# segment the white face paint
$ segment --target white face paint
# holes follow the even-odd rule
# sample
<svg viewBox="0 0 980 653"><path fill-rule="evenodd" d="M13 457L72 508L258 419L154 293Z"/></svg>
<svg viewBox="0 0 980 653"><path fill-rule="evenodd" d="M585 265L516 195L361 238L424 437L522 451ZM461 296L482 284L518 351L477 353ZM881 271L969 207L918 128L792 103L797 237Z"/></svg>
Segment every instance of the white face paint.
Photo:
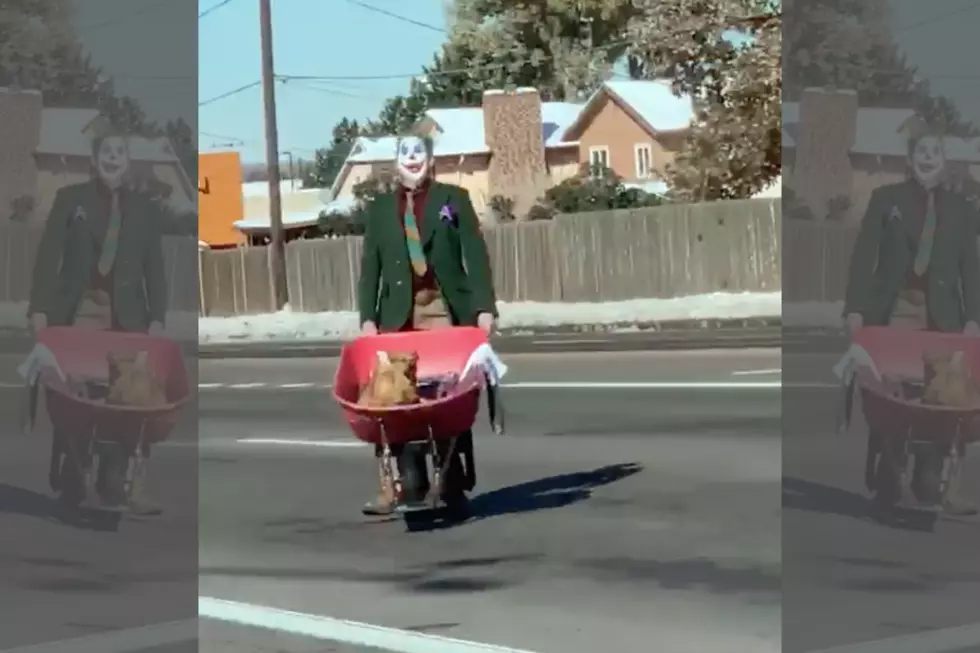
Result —
<svg viewBox="0 0 980 653"><path fill-rule="evenodd" d="M113 136L103 140L95 154L94 161L99 177L111 188L117 188L121 183L130 166L130 160L126 142L123 137Z"/></svg>
<svg viewBox="0 0 980 653"><path fill-rule="evenodd" d="M912 151L910 159L913 174L920 183L927 188L931 188L938 184L941 176L945 169L946 162L941 140L934 136L926 136L919 140Z"/></svg>
<svg viewBox="0 0 980 653"><path fill-rule="evenodd" d="M403 184L409 188L417 188L429 173L430 162L426 152L425 144L421 138L412 136L400 139L397 155L397 164L398 174Z"/></svg>

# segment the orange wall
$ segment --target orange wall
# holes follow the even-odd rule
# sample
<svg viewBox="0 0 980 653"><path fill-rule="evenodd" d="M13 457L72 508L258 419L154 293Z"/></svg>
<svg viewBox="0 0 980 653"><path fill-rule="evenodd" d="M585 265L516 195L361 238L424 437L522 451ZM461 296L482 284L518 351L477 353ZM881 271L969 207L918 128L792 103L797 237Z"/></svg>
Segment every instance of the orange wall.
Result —
<svg viewBox="0 0 980 653"><path fill-rule="evenodd" d="M213 247L245 243L243 236L234 226L235 222L243 219L244 211L242 192L242 172L240 158L238 152L205 153L199 155L199 189L208 189L207 193L199 191L199 239Z"/></svg>

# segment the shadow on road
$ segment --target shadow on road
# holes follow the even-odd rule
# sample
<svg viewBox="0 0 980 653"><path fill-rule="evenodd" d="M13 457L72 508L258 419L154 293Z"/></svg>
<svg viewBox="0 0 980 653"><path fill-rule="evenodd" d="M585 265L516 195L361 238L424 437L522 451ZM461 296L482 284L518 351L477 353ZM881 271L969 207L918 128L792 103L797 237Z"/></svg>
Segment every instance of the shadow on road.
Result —
<svg viewBox="0 0 980 653"><path fill-rule="evenodd" d="M929 531L933 529L937 520L936 514L923 511L895 509L886 512L877 510L866 495L797 478L784 476L782 483L782 498L783 508L787 509L841 516L875 523L890 528L909 531Z"/></svg>
<svg viewBox="0 0 980 653"><path fill-rule="evenodd" d="M526 555L446 560L418 565L407 566L396 570L388 569L345 569L275 568L218 566L202 567L199 572L201 576L241 578L258 578L312 582L329 581L364 583L388 585L398 591L411 594L424 593L436 594L459 593L463 594L499 590L512 584L515 578L522 578L524 573L508 574L501 569L515 567L519 570L539 561L540 556Z"/></svg>
<svg viewBox="0 0 980 653"><path fill-rule="evenodd" d="M589 499L594 489L617 482L642 471L643 467L637 463L622 463L603 467L592 470L547 477L491 491L474 497L470 504L471 512L470 522L511 514L533 512L563 507Z"/></svg>
<svg viewBox="0 0 980 653"><path fill-rule="evenodd" d="M582 561L581 565L598 573L604 578L608 577L629 581L652 581L663 588L671 590L705 589L714 594L730 594L750 592L759 592L773 594L772 601L778 603L781 597L782 579L778 566L725 567L708 558L699 558L662 561L643 559L614 558Z"/></svg>
<svg viewBox="0 0 980 653"><path fill-rule="evenodd" d="M84 530L104 531L113 532L119 529L121 518L118 513L79 509L74 510L63 507L53 497L27 489L0 483L0 515L17 515L35 518Z"/></svg>

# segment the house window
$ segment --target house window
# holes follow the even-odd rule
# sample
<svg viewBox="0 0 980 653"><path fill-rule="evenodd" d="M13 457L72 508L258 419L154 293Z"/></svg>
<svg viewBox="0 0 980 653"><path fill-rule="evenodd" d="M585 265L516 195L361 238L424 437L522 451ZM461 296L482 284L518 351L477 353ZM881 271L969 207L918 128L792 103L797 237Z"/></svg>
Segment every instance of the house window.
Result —
<svg viewBox="0 0 980 653"><path fill-rule="evenodd" d="M610 159L608 146L597 146L595 147L591 147L589 151L589 164L594 174L597 169L610 169Z"/></svg>
<svg viewBox="0 0 980 653"><path fill-rule="evenodd" d="M634 146L635 160L635 170L637 179L646 179L652 176L651 161L652 156L650 144L638 144Z"/></svg>

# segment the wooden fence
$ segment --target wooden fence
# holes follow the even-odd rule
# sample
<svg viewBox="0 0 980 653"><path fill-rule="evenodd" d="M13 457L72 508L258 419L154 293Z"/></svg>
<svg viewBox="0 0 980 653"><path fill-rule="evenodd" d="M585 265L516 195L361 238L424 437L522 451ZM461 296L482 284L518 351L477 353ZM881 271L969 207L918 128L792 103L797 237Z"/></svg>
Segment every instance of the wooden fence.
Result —
<svg viewBox="0 0 980 653"><path fill-rule="evenodd" d="M35 225L27 226L14 223L0 225L0 293L0 303L24 303L29 299L31 280L36 251L41 238L41 229ZM192 312L201 310L199 275L199 266L202 262L198 255L197 243L186 237L165 237L164 250L169 296L170 311Z"/></svg>
<svg viewBox="0 0 980 653"><path fill-rule="evenodd" d="M589 302L668 297L718 291L783 291L787 301L829 301L841 299L855 227L848 224L781 219L779 199L723 202L563 216L551 221L499 226L485 229L498 296L502 301ZM215 316L255 314L274 310L266 248L199 252L190 238L167 238L165 248L172 310ZM361 249L360 237L291 242L287 247L288 282L293 310L308 311L354 310ZM39 237L38 229L9 224L0 228L1 302L25 302L28 297L32 264Z"/></svg>
<svg viewBox="0 0 980 653"><path fill-rule="evenodd" d="M780 289L780 205L777 199L697 204L563 216L551 221L498 226L484 229L499 299L504 301L587 302L663 297L715 291L774 291ZM362 239L352 237L329 240L297 241L287 244L287 274L293 310L313 312L354 309ZM203 253L202 296L207 315L218 316L263 313L274 308L265 247Z"/></svg>

